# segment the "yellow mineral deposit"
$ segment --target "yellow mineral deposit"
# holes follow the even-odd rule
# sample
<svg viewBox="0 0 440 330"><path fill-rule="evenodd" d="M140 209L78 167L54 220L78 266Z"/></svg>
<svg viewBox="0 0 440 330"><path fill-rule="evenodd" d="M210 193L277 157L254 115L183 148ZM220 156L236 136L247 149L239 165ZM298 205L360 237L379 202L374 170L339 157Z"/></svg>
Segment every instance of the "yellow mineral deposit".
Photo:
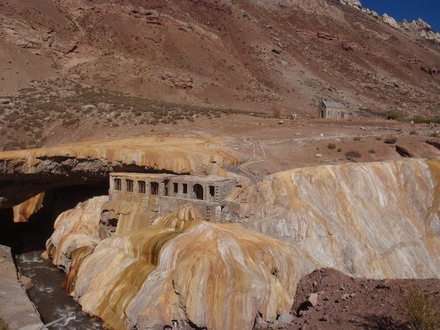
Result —
<svg viewBox="0 0 440 330"><path fill-rule="evenodd" d="M151 211L148 207L140 203L131 203L120 201L108 201L104 206L105 209L110 209L114 212L118 212L118 223L116 231L116 234L121 234L144 228L149 226L148 218L149 219Z"/></svg>
<svg viewBox="0 0 440 330"><path fill-rule="evenodd" d="M220 139L169 137L141 137L137 138L113 139L65 144L55 147L1 152L0 160L12 161L18 163L26 164L28 173L32 173L36 170L34 166L38 163L41 158L62 157L81 159L100 159L112 165L123 164L131 164L158 170L165 170L177 173L208 174L215 174L224 173L220 166L225 165L237 165L238 160L225 150L228 149L220 142Z"/></svg>
<svg viewBox="0 0 440 330"><path fill-rule="evenodd" d="M276 174L252 186L246 188L236 200L241 202L240 221L247 227L256 229L270 236L279 238L293 244L314 257L325 266L334 268L356 276L380 278L416 278L437 277L440 272L440 184L440 160L432 159L427 161L413 159L407 160L377 163L336 165L297 169Z"/></svg>
<svg viewBox="0 0 440 330"><path fill-rule="evenodd" d="M152 227L114 236L98 243L91 254L84 258L92 250L74 244L69 248L61 249L73 259L66 285L70 292L81 304L84 311L97 315L113 328L122 329L133 327L144 328L156 325L173 325L173 319L182 322L191 322L199 327L222 329L251 329L259 312L263 320L274 321L277 316L290 310L298 281L304 275L315 269L317 265L308 257L291 245L235 224L218 224L200 220L196 209L188 205L174 213L157 219ZM60 237L62 231L67 235L71 235L72 230L60 230L61 221L57 220L56 237ZM78 223L90 220L96 224L96 220L82 216ZM51 241L54 246L63 238L59 238ZM74 242L68 238L65 242Z"/></svg>
<svg viewBox="0 0 440 330"><path fill-rule="evenodd" d="M32 214L36 213L37 212L43 207L44 197L45 199L45 192L38 194L22 203L13 207L14 221L15 222L27 222Z"/></svg>
<svg viewBox="0 0 440 330"><path fill-rule="evenodd" d="M102 206L108 200L108 196L101 196L90 199L85 202L78 204L78 206L62 213L57 219L54 225L54 232L46 243L46 253L42 253L44 258L50 257L55 265L63 269L67 272L69 271L72 253L82 247L94 247L100 240L100 230L99 223Z"/></svg>
<svg viewBox="0 0 440 330"><path fill-rule="evenodd" d="M188 205L173 213L156 219L150 228L140 229L148 224L142 220L142 210L129 203L125 205L117 201L108 208L119 214L120 224L113 237L103 239L99 235L99 216L107 197L95 198L61 215L56 222L54 234L47 244L47 252L58 266L70 269L65 287L81 304L85 312L97 315L114 328L147 328L156 325L172 325L174 319L181 323L216 329L250 329L256 320L269 321L290 310L298 279L321 265L331 267L356 276L382 278L416 278L437 277L440 271L440 161L410 159L383 163L351 164L296 169L272 175L257 183L244 188L230 199L240 203L233 220L242 224L220 224L201 220L196 209ZM276 237L288 242L283 242L271 237Z"/></svg>

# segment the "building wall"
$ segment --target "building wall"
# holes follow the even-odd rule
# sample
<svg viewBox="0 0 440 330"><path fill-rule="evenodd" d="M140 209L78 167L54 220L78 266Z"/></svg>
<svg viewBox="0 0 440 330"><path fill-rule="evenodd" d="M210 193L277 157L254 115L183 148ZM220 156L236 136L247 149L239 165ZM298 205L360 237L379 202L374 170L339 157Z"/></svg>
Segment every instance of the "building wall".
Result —
<svg viewBox="0 0 440 330"><path fill-rule="evenodd" d="M217 222L221 221L222 216L221 211L224 206L223 200L236 188L236 180L232 179L213 176L182 176L162 174L118 173L110 173L110 183L109 196L110 201L119 201L145 204L154 209L155 214L150 212L156 216L164 215L175 211L185 204L190 203L197 208L202 218Z"/></svg>
<svg viewBox="0 0 440 330"><path fill-rule="evenodd" d="M345 109L335 108L325 107L322 103L318 109L318 118L333 119L337 120L344 119L348 119L349 115Z"/></svg>

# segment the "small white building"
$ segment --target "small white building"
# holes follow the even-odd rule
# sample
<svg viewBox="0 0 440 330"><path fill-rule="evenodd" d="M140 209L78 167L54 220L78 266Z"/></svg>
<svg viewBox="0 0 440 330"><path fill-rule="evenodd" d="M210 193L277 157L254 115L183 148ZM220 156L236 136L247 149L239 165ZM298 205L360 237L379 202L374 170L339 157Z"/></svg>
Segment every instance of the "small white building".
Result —
<svg viewBox="0 0 440 330"><path fill-rule="evenodd" d="M348 119L349 117L349 113L347 107L341 103L337 102L333 102L324 100L319 104L317 118L330 119L334 119L338 120L343 119Z"/></svg>

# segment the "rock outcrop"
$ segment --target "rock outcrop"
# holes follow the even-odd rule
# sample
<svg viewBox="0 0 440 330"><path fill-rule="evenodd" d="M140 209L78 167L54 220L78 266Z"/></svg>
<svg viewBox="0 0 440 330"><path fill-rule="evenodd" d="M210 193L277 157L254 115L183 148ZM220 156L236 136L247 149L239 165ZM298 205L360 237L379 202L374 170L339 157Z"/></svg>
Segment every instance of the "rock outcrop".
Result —
<svg viewBox="0 0 440 330"><path fill-rule="evenodd" d="M276 174L252 186L245 188L237 199L242 205L238 220L247 227L259 230L263 233L291 243L308 253L325 266L332 267L354 276L378 278L418 278L437 277L440 271L440 160L410 160L364 164L351 164L297 169Z"/></svg>
<svg viewBox="0 0 440 330"><path fill-rule="evenodd" d="M350 4L348 0L339 0L343 3L345 3L361 10L363 13L383 22L388 25L400 31L408 33L413 36L417 39L425 39L435 41L440 43L440 34L432 29L431 26L420 18L409 23L405 18L402 22L397 22L394 18L385 13L381 16L376 12L367 8L364 8L355 4Z"/></svg>
<svg viewBox="0 0 440 330"><path fill-rule="evenodd" d="M360 0L340 0L341 3L354 7L358 8L362 8L362 5Z"/></svg>
<svg viewBox="0 0 440 330"><path fill-rule="evenodd" d="M1 279L0 284L0 291L2 292L0 296L0 318L2 329L16 329L29 330L40 329L44 327L38 312L26 293L25 289L18 279L20 276L17 272L16 266L12 257L10 248L2 245L0 245L0 275Z"/></svg>
<svg viewBox="0 0 440 330"><path fill-rule="evenodd" d="M68 277L66 287L82 306L84 311L97 315L113 328L150 328L156 326L193 326L217 329L251 329L256 321L265 324L276 321L277 316L289 312L299 279L317 266L310 258L291 245L250 230L236 224L217 224L200 220L196 210L188 206L173 214L157 219L152 227L115 236L99 242L93 250L87 250L73 239L74 231L61 228L67 225L82 233L80 222L84 226L96 228L100 217L83 216L77 212L75 219L69 219L74 213L61 217L57 222L55 233L48 243L48 247L58 244L56 255L48 248L48 254L53 256L56 264L57 255L65 254L73 260ZM90 201L89 206L102 200Z"/></svg>
<svg viewBox="0 0 440 330"><path fill-rule="evenodd" d="M96 197L79 204L75 208L62 213L55 222L54 227L54 232L46 244L46 251L43 255L44 258L50 258L55 265L68 273L72 262L72 253L81 249L90 252L100 241L100 217L103 205L108 199L107 195L100 197Z"/></svg>
<svg viewBox="0 0 440 330"><path fill-rule="evenodd" d="M24 222L28 221L31 215L39 211L43 206L45 196L44 192L40 193L33 197L20 204L13 207L14 221L15 222Z"/></svg>
<svg viewBox="0 0 440 330"><path fill-rule="evenodd" d="M287 319L297 281L305 274L321 265L334 268L357 277L386 278L421 278L438 277L440 270L440 160L407 159L393 162L323 166L297 169L275 174L236 193L231 199L241 203L234 220L242 223L247 229L238 224L219 224L201 220L195 208L186 206L174 213L156 219L150 228L141 228L150 224L142 222L141 209L129 209L125 204L108 206L107 197L96 197L61 215L56 221L54 235L48 240L46 253L58 267L68 271L66 288L80 303L86 312L97 315L114 328L150 328L156 325L177 327L194 326L220 329L227 328L250 329L256 322L262 325L276 325L279 320ZM110 209L124 215L123 224L109 235L103 228L106 219L111 222L112 215L105 213Z"/></svg>
<svg viewBox="0 0 440 330"><path fill-rule="evenodd" d="M118 171L159 172L186 174L226 174L221 168L224 165L237 165L237 159L227 152L225 146L220 142L213 139L191 138L139 138L115 139L67 144L48 148L0 152L0 208L12 207L39 193L52 188L80 184L107 183L109 172Z"/></svg>

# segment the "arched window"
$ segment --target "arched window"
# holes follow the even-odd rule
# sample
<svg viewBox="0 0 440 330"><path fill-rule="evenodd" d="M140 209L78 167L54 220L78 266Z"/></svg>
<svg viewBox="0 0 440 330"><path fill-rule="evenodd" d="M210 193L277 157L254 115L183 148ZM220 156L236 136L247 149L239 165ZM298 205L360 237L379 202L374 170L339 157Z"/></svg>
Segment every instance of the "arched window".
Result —
<svg viewBox="0 0 440 330"><path fill-rule="evenodd" d="M203 188L200 184L196 184L193 186L193 190L195 198L199 200L203 200Z"/></svg>

